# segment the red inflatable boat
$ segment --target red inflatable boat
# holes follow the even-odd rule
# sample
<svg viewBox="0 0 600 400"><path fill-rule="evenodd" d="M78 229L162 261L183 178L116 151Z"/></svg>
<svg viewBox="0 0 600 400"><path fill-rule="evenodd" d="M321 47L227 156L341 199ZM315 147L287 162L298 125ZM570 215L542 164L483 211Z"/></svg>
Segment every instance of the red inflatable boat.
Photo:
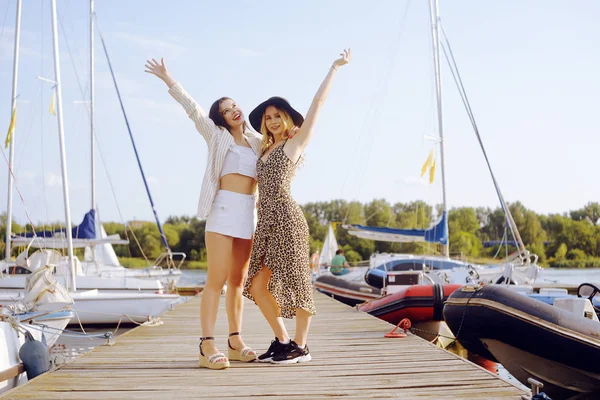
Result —
<svg viewBox="0 0 600 400"><path fill-rule="evenodd" d="M433 321L443 321L443 316L442 312L444 303L450 294L464 286L459 284L446 284L442 285L437 283L432 285L416 285L404 287L400 289L396 292L358 306L359 310L370 314L393 324L398 324L402 319L407 318L413 323Z"/></svg>

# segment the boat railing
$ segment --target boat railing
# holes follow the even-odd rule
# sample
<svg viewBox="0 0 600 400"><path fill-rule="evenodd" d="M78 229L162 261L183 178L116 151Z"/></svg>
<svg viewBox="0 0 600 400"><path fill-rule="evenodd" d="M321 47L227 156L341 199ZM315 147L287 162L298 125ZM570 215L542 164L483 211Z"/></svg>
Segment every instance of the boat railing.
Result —
<svg viewBox="0 0 600 400"><path fill-rule="evenodd" d="M184 252L164 252L158 256L154 263L154 267L158 267L162 268L162 264L165 263L166 267L169 271L179 270L184 261L185 261L186 255ZM179 259L175 259L174 255L175 256L180 258Z"/></svg>

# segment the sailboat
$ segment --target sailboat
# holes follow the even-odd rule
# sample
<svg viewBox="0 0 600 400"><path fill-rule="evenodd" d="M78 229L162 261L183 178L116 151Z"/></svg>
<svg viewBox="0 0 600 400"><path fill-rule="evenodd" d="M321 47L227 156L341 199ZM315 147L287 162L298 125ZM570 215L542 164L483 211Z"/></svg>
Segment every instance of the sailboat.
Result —
<svg viewBox="0 0 600 400"><path fill-rule="evenodd" d="M331 263L332 258L334 257L338 249L338 245L333 228L332 224L329 224L328 228L327 233L324 240L322 249L320 253L319 260L319 267L328 267Z"/></svg>
<svg viewBox="0 0 600 400"><path fill-rule="evenodd" d="M402 229L356 225L343 225L350 235L369 240L404 243L423 242L443 246L443 256L403 254L372 254L369 269L365 275L366 287L355 285L351 288L344 278L331 277L325 282L315 284L319 290L350 305L356 305L358 309L397 325L405 318L409 318L415 327L420 328L416 332L429 340L435 339L439 335L452 337L452 334L443 321L442 311L444 303L450 295L465 284L508 284L525 285L533 283L540 268L536 264L537 258L525 249L511 215L505 203L491 169L492 178L508 223L516 239L520 244L518 257L499 266L483 266L450 259L449 252L448 219L444 161L444 136L441 93L439 13L437 0L430 0L430 9L436 91L437 125L439 139L443 202L440 217L428 229ZM448 346L451 341L444 341L441 346Z"/></svg>
<svg viewBox="0 0 600 400"><path fill-rule="evenodd" d="M41 264L37 269L36 273L29 275L25 285L24 297L19 302L9 298L9 305L0 309L0 393L10 389L27 381L27 376L20 357L20 351L23 345L27 342L35 340L47 346L41 348L45 351L54 344L74 315L73 311L68 308L74 302L69 294L54 278L52 272L53 266L48 258L43 256L33 261ZM12 103L11 112L15 116L17 92L17 73L18 69L21 11L22 1L18 0L16 10L14 55L13 64ZM12 193L12 179L14 144L14 140L10 142L9 177L9 193ZM10 231L12 217L9 213L8 218L7 231ZM40 364L40 371L51 366ZM0 296L0 303L7 299ZM7 263L2 260L0 265ZM8 248L6 254L11 254ZM39 354L42 359L44 354ZM0 267L0 271L5 268Z"/></svg>
<svg viewBox="0 0 600 400"><path fill-rule="evenodd" d="M440 23L437 0L430 0L430 9L434 67L436 84L436 104L438 129L440 152L441 175L442 187L442 212L438 220L427 229L402 229L356 225L343 225L350 235L361 238L380 241L404 243L421 242L441 245L443 249L443 258L450 263L449 249L448 222L444 149L444 135L442 106L440 54ZM448 283L463 283L530 285L534 283L541 268L537 264L538 257L527 250L521 238L514 220L497 183L476 125L470 111L470 107L466 108L468 112L481 148L484 154L490 174L502 208L505 214L507 224L517 244L518 251L511 257L505 260L501 264L484 266L470 263L460 271L446 274ZM384 277L388 269L386 263L381 263L376 260L370 266L374 274ZM423 259L423 269L436 270L434 259L438 258L426 255L412 257ZM387 262L406 259L408 255L402 254L396 255L385 255ZM459 89L468 106L468 102L461 83Z"/></svg>
<svg viewBox="0 0 600 400"><path fill-rule="evenodd" d="M6 264L27 271L27 267L32 265L26 261L42 252L54 251L55 265L59 277L64 277L69 293L75 302L72 307L76 314L70 323L96 324L126 322L142 323L165 312L182 299L178 295L161 294L162 285L158 280L152 281L139 279L135 282L139 286L127 288L127 283L136 278L89 277L81 273L81 264L73 252L74 245L96 245L110 243L110 239L98 237L93 228L95 227L94 213L88 213L87 220L75 229L69 229L71 223L66 156L63 127L62 90L61 84L56 9L56 1L52 0L52 31L54 60L56 105L63 194L66 230L59 232L48 232L49 237L35 235L25 239L28 249L20 255L21 263L13 262L10 258L10 251L12 199L12 168L14 148L14 137L11 143L10 159L8 211ZM24 284L25 278L14 275L3 275L0 279L0 288L17 288L17 283ZM78 281L85 282L91 279L98 279L93 290L77 291ZM49 248L67 249L67 256L63 256L54 250L45 250ZM35 244L41 249L28 256L29 247ZM157 288L152 292L140 292L141 287L151 290ZM97 290L98 288L118 290L112 291ZM91 32L93 32L93 18L91 18ZM20 298L13 295L12 300L16 301ZM18 40L14 50L18 53ZM93 0L90 4L93 17ZM15 66L15 81L17 67Z"/></svg>

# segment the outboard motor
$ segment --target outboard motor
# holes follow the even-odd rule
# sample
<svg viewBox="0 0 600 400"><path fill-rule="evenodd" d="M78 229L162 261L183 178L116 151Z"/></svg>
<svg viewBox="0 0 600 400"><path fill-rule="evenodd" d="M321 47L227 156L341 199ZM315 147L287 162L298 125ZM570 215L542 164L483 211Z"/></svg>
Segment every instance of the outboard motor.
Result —
<svg viewBox="0 0 600 400"><path fill-rule="evenodd" d="M29 331L25 331L25 342L21 347L19 351L19 356L23 364L29 381L37 376L46 372L50 369L49 353L47 347L39 341L35 340Z"/></svg>

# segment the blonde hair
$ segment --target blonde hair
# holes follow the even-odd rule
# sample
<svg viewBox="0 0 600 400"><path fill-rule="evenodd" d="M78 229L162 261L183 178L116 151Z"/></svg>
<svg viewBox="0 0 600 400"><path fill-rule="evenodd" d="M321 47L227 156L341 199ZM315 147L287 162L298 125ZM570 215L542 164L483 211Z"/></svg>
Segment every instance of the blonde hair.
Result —
<svg viewBox="0 0 600 400"><path fill-rule="evenodd" d="M260 133L263 135L261 151L263 153L272 145L274 144L274 136L268 130L266 126L266 118L264 112L261 119ZM286 139L288 136L289 130L295 126L294 122L292 118L289 113L282 109L272 106L277 109L283 122L284 131L283 135Z"/></svg>

